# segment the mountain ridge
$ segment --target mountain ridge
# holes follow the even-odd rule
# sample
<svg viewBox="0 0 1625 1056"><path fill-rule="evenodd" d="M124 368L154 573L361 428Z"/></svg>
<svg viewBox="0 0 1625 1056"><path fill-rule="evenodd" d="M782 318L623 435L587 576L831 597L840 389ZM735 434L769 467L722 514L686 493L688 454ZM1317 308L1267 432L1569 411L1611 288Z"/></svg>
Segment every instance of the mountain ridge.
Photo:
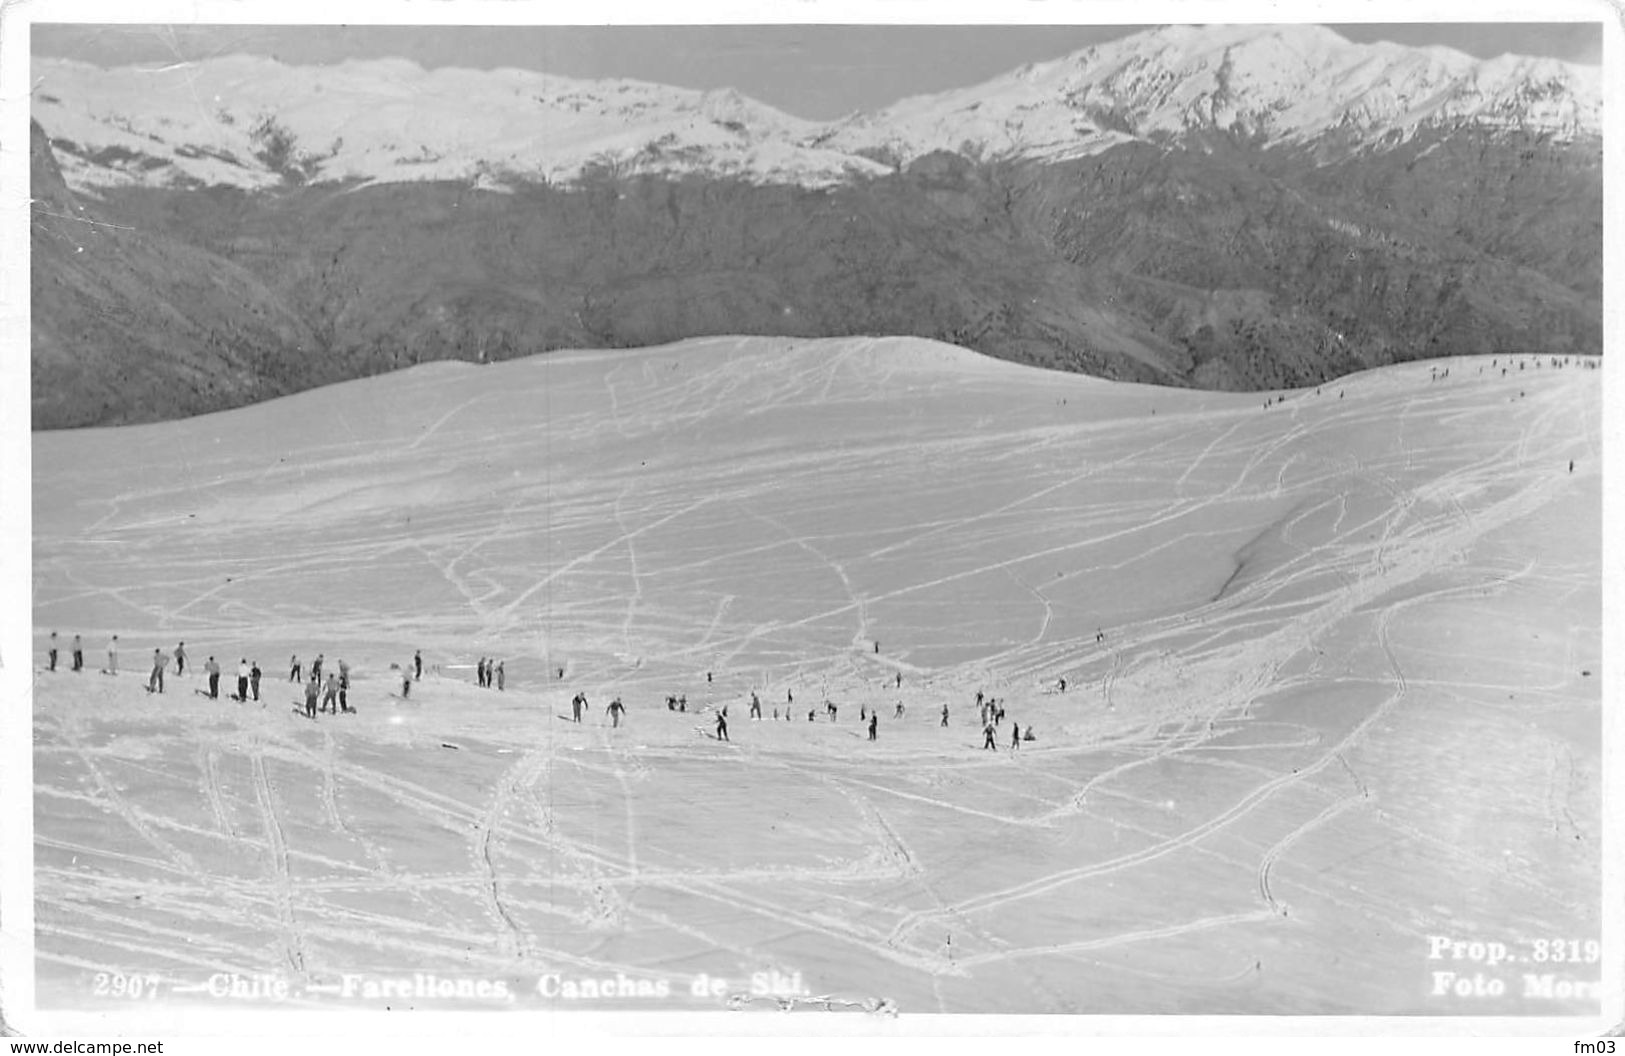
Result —
<svg viewBox="0 0 1625 1056"><path fill-rule="evenodd" d="M593 112L543 144L587 151L589 161L567 179L531 178L493 162L471 174L425 145L409 179L329 178L328 159L312 157L283 112L255 114L194 76L190 108L224 107L245 147L186 146L186 164L250 172L246 186L166 175L144 125L103 124L147 146L92 148L36 122L34 161L34 415L37 428L151 420L202 412L435 359L498 360L554 349L642 346L720 333L807 338L915 334L996 357L1123 380L1218 389L1269 389L1318 384L1341 374L1403 360L1480 352L1601 352L1601 140L1566 136L1541 122L1572 109L1534 106L1532 122L1457 120L1442 97L1429 96L1428 117L1375 141L1346 122L1298 140L1254 114L1260 75L1275 92L1295 84L1290 66L1237 60L1236 42L1309 54L1343 47L1335 33L1220 33L1175 26L1150 40L1175 56L1158 79L1121 43L1110 64L1093 48L1068 57L1102 79L1083 83L1059 60L1007 74L1075 113L1140 83L1151 123L1192 120L1182 133L1126 124L1079 154L932 148L926 139L810 146L824 167L810 184L787 178L811 154L773 153L764 130L819 128L727 90L685 93L678 119L734 152L720 168L690 140L645 142L651 128L674 136L669 96L642 82L600 84L586 95L555 79L549 105ZM1525 69L1429 49L1346 45L1401 55L1416 68ZM469 82L524 92L535 81L521 70ZM477 141L486 124L423 120L422 126ZM37 116L70 110L46 81L35 96ZM418 96L400 83L373 110L410 105ZM619 125L599 112L609 99L628 119ZM996 91L984 105L995 109L1021 97ZM615 130L622 153L604 150L603 128ZM1230 95L1214 101L1223 64ZM258 151L252 171L235 151Z"/></svg>
<svg viewBox="0 0 1625 1056"><path fill-rule="evenodd" d="M448 67L427 70L406 59L351 60L330 66L294 67L263 57L235 55L155 69L98 67L66 59L36 59L36 116L49 127L75 189L133 183L186 186L221 182L258 190L284 182L470 180L495 188L516 181L572 181L597 166L626 174L695 172L815 187L873 177L939 150L1013 161L1067 160L1136 140L1164 141L1193 133L1222 131L1261 136L1265 145L1300 144L1334 135L1359 148L1406 140L1422 127L1463 123L1581 138L1600 134L1600 71L1555 60L1508 56L1482 61L1449 49L1351 43L1324 26L1264 26L1150 29L962 88L904 99L878 110L821 123L793 116L730 88L701 91L627 79L590 81L507 67L485 71ZM143 113L120 114L117 100L142 99Z"/></svg>

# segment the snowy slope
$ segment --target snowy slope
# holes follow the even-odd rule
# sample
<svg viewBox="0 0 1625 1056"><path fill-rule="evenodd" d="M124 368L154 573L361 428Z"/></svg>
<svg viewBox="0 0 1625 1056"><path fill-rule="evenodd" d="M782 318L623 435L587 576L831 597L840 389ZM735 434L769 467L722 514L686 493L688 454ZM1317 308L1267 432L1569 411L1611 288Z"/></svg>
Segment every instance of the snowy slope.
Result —
<svg viewBox="0 0 1625 1056"><path fill-rule="evenodd" d="M437 363L187 421L34 437L34 643L84 634L90 671L37 673L33 701L38 992L43 1006L119 1016L245 1007L191 991L215 972L261 973L289 984L288 1008L386 1008L388 996L334 993L343 973L503 979L519 1008L721 1009L723 995L692 996L693 978L800 973L801 995L891 1001L903 1012L1597 1014L1597 962L1490 966L1427 961L1427 935L1595 938L1601 917L1601 372L1474 359L1383 368L1264 407L1251 396L1130 386L1024 368L921 340L712 339L652 349L563 352L487 366ZM127 663L184 640L193 661L255 659L270 673L259 703L207 699L194 666L148 697L142 670L97 675L110 633L125 642ZM286 659L349 661L357 715L293 716ZM535 987L542 973L668 981L669 1001L572 1002ZM163 989L151 1003L97 994L95 971L154 972ZM1433 990L1433 968L1504 980L1505 992L1468 997ZM997 752L983 750L976 691L1006 703ZM1520 973L1540 970L1580 985L1560 999L1527 995ZM506 689L475 689L470 668L481 655L505 659ZM420 648L428 670L404 701L390 669ZM713 740L714 710L728 705L731 744ZM859 732L860 707L880 710L876 741ZM578 725L566 703L581 691L592 707ZM616 694L629 711L618 728L604 714ZM1011 723L1038 737L1012 753Z"/></svg>
<svg viewBox="0 0 1625 1056"><path fill-rule="evenodd" d="M568 181L597 166L618 172L700 173L816 187L878 173L937 149L999 158L1053 160L1092 154L1133 139L1165 140L1217 130L1243 133L1265 144L1305 143L1330 134L1348 145L1392 144L1425 127L1469 123L1497 130L1532 130L1566 141L1600 132L1600 71L1549 60L1507 56L1484 62L1448 49L1353 44L1323 26L1163 27L1022 69L973 87L905 100L883 110L823 124L796 118L730 91L704 92L632 81L583 81L518 70L423 69L405 60L354 61L330 67L289 67L268 58L234 56L166 67L102 69L61 59L35 59L35 116L55 140L70 185L222 183L257 189L290 180L471 180L494 186L515 179Z"/></svg>

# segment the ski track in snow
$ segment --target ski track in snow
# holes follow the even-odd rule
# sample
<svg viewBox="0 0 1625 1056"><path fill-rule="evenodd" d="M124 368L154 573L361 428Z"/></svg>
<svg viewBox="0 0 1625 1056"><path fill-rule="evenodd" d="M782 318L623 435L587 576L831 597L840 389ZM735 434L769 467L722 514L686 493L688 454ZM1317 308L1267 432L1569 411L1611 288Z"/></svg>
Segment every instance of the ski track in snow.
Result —
<svg viewBox="0 0 1625 1056"><path fill-rule="evenodd" d="M1262 943L1253 967L1182 984L1200 1007L1217 1008L1243 984L1262 1010L1307 1007L1266 984L1276 966L1424 1012L1432 1006L1382 972L1354 984L1320 965L1338 926L1375 916L1405 942L1461 921L1434 916L1441 893L1470 883L1553 929L1594 926L1568 908L1596 853L1595 746L1545 732L1535 795L1506 786L1506 855L1436 823L1416 789L1452 736L1437 711L1469 708L1491 720L1512 706L1595 710L1596 678L1577 688L1570 669L1595 662L1597 627L1510 664L1486 641L1471 673L1415 636L1473 606L1495 606L1502 619L1585 598L1596 554L1543 550L1526 527L1595 482L1597 399L1585 373L1428 384L1413 365L1348 380L1349 399L1297 393L1282 408L1156 393L1157 417L1091 417L1084 394L1036 424L1002 410L974 429L930 416L1012 398L991 382L884 360L885 343L856 339L823 356L811 341L762 370L746 342L503 366L518 391L536 371L563 421L541 486L522 457L495 462L488 488L414 506L410 535L392 510L317 509L317 532L255 525L240 545L213 529L177 554L164 502L136 492L85 507L82 528L56 510L36 535L36 625L100 627L145 614L151 634L230 656L249 629L273 656L339 638L356 663L358 716L307 723L280 710L274 676L263 709L200 700L176 677L172 720L131 693L137 673L100 681L41 675L35 737L41 992L69 993L86 972L140 963L182 981L206 971L279 971L309 981L355 970L624 972L633 977L817 970L821 992L885 993L907 1009L1123 1010L1127 978ZM455 386L402 446L423 465L474 444L518 395ZM398 701L383 666L421 645L443 661L495 651L509 657L509 692L477 691L443 669ZM1039 741L984 753L971 697L979 687L1001 698ZM1343 845L1401 847L1422 873L1383 891ZM393 468L383 440L315 441L307 451ZM69 563L80 533L156 555L150 567L91 548ZM192 471L227 504L244 479L200 463ZM733 703L730 744L712 741L710 711ZM569 723L565 701L584 688L593 704L585 723ZM867 744L858 707L881 714L879 742ZM668 716L664 693L687 692L693 714ZM1420 955L1402 943L1376 952L1401 966ZM619 693L630 711L612 730L604 706ZM749 688L763 692L763 721L744 717ZM300 598L310 582L335 583L335 597ZM563 685L541 666L569 662Z"/></svg>

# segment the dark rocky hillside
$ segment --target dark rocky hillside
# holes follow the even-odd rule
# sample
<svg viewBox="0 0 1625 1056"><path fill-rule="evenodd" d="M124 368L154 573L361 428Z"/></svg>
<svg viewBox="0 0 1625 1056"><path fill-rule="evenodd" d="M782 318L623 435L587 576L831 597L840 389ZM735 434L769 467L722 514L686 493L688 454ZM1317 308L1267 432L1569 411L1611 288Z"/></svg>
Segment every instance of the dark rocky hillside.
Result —
<svg viewBox="0 0 1625 1056"><path fill-rule="evenodd" d="M32 408L35 428L127 423L191 415L282 394L340 378L323 363L319 342L290 305L246 269L171 234L114 219L100 208L84 205L64 186L38 125L33 130L33 181L31 214Z"/></svg>
<svg viewBox="0 0 1625 1056"><path fill-rule="evenodd" d="M287 187L273 192L121 188L82 203L67 191L36 125L34 161L34 419L36 428L163 419L233 406L306 387L436 358L501 359L559 348L640 346L704 334L917 334L1029 363L1132 380L1238 389L1310 384L1362 367L1427 356L1534 349L1563 353L1601 352L1601 151L1464 132L1328 162L1219 138L1198 147L1127 145L1064 165L987 165L944 153L924 157L892 176L821 190L710 179L594 176L575 187L523 186L508 194L446 183Z"/></svg>

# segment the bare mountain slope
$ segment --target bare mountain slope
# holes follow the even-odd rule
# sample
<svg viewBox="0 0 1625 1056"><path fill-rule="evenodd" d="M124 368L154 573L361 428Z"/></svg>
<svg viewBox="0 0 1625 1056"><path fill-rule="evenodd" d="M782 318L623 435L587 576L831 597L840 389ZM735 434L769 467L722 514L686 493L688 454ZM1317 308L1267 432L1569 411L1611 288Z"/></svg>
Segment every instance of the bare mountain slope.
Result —
<svg viewBox="0 0 1625 1056"><path fill-rule="evenodd" d="M976 85L819 126L730 93L695 93L634 82L569 82L513 71L426 71L396 61L294 71L268 60L219 59L189 71L112 71L47 62L36 108L53 145L36 144L36 199L67 194L53 152L86 213L71 224L37 211L35 422L42 426L167 418L432 359L496 360L563 347L623 347L718 333L812 336L913 333L999 357L1121 379L1236 390L1302 386L1382 363L1469 352L1601 353L1602 172L1596 71L1533 59L1476 60L1447 50L1352 44L1320 27L1167 27ZM437 140L399 152L413 106L428 116L414 127ZM310 145L346 114L354 133L330 150ZM128 103L132 76L157 86L142 107ZM474 100L484 116L466 124L449 116Z"/></svg>
<svg viewBox="0 0 1625 1056"><path fill-rule="evenodd" d="M97 206L81 204L56 176L42 130L33 126L34 190L31 209L33 421L36 428L112 423L198 413L277 395L339 376L326 370L312 331L290 307L246 269L200 247L162 233L108 220Z"/></svg>

